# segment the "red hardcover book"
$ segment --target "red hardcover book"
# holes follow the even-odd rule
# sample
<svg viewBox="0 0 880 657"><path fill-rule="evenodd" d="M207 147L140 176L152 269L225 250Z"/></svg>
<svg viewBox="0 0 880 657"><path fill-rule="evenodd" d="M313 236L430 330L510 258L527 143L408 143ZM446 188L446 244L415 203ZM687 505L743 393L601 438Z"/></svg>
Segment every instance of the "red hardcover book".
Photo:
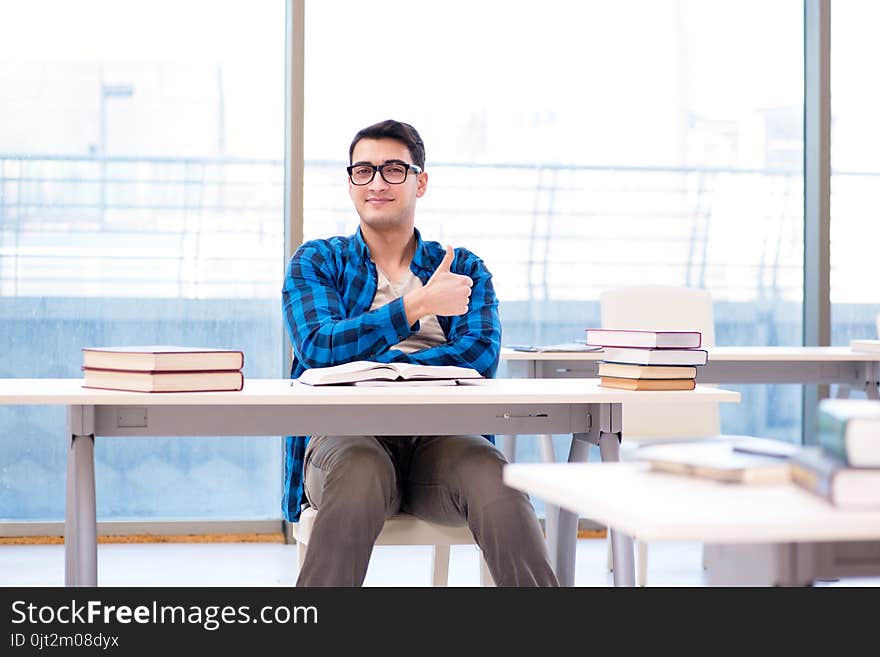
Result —
<svg viewBox="0 0 880 657"><path fill-rule="evenodd" d="M701 333L697 331L677 331L622 329L588 328L586 332L586 344L613 347L633 347L654 349L671 348L699 348L701 344Z"/></svg>
<svg viewBox="0 0 880 657"><path fill-rule="evenodd" d="M243 375L240 370L182 371L155 371L151 372L127 370L99 369L83 367L84 380L83 388L91 388L138 392L198 392L221 391L237 391L243 388Z"/></svg>
<svg viewBox="0 0 880 657"><path fill-rule="evenodd" d="M241 350L191 347L168 345L150 345L145 346L95 347L83 347L83 367L88 368L120 370L133 370L149 372L182 371L237 370L243 368L244 354Z"/></svg>

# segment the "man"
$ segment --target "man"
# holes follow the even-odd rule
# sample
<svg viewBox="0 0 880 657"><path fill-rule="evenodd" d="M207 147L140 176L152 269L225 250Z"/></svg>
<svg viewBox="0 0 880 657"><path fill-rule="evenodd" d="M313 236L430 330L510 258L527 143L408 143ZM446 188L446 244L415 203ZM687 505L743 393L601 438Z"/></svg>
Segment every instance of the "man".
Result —
<svg viewBox="0 0 880 657"><path fill-rule="evenodd" d="M349 149L349 193L361 222L355 235L311 241L301 246L288 263L283 291L283 309L294 352L291 376L296 378L307 368L331 366L356 360L469 366L487 377L494 376L499 359L500 326L491 276L481 260L469 251L422 240L414 225L416 201L427 192L428 174L424 171L425 147L414 127L390 119L366 128L356 134ZM373 545L386 519L401 510L427 520L450 525L468 525L483 552L493 578L498 586L551 586L559 584L550 568L540 527L527 496L502 484L504 457L484 436L311 436L286 439L284 512L288 520L296 521L304 501L318 510L307 555L298 579L297 586L359 586L363 583Z"/></svg>

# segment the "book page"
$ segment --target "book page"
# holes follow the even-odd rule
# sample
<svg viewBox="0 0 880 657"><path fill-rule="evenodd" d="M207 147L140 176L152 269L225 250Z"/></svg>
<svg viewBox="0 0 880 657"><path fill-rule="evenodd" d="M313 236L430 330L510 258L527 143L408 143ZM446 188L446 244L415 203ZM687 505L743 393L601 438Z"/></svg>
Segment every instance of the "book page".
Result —
<svg viewBox="0 0 880 657"><path fill-rule="evenodd" d="M459 366L445 365L435 366L412 363L402 363L393 363L394 368L399 372L401 377L405 379L425 378L438 379L475 378L481 378L480 374L473 369Z"/></svg>

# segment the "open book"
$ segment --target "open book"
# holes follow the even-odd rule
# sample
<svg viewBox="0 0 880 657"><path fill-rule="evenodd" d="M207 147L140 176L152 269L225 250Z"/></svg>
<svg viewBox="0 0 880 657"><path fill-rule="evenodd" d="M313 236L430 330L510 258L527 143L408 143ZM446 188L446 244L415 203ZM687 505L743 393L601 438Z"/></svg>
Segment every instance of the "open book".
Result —
<svg viewBox="0 0 880 657"><path fill-rule="evenodd" d="M730 482L749 484L760 484L783 483L789 481L789 457L797 451L796 446L778 441L748 436L732 437L701 440L687 440L664 443L647 444L636 450L636 459L649 462L651 470Z"/></svg>
<svg viewBox="0 0 880 657"><path fill-rule="evenodd" d="M300 383L311 385L353 384L368 381L405 382L423 382L436 381L438 385L453 383L459 379L479 379L483 377L475 369L457 366L433 366L399 362L395 363L382 363L370 361L356 361L329 367L308 369L299 376Z"/></svg>

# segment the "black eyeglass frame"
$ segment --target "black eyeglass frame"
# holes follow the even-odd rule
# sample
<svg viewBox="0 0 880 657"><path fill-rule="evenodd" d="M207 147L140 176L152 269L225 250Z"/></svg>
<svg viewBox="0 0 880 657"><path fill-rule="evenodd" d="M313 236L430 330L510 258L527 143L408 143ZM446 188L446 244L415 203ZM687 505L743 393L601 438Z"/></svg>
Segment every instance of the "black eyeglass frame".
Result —
<svg viewBox="0 0 880 657"><path fill-rule="evenodd" d="M352 185L361 186L370 184L374 180L377 170L385 182L389 184L403 184L411 170L417 175L423 172L422 168L417 165L399 161L390 161L379 165L375 165L367 163L358 163L345 167ZM396 182L389 181L384 174L384 168L387 166L401 166L405 168L405 175L402 181ZM358 168L365 168L368 167L372 169L372 174L370 178L364 182L359 183L354 181L352 175L353 169Z"/></svg>

